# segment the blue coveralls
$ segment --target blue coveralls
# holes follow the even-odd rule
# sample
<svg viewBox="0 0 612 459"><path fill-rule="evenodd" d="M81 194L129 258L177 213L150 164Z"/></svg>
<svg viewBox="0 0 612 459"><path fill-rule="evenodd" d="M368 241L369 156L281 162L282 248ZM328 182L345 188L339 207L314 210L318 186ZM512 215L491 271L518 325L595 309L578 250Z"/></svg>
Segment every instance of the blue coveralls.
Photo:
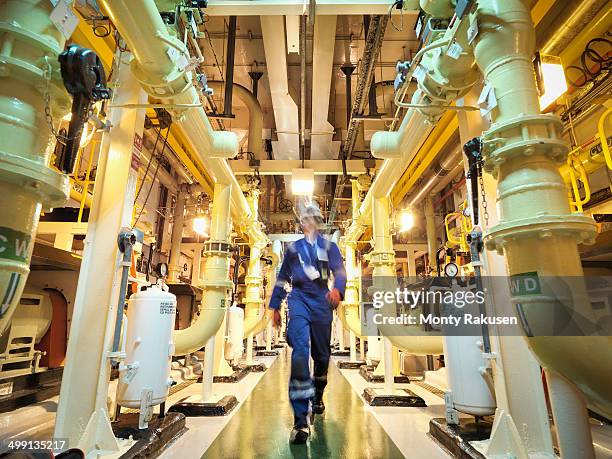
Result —
<svg viewBox="0 0 612 459"><path fill-rule="evenodd" d="M326 297L329 292L328 283L329 272L333 273L334 285L343 299L346 285L346 275L341 254L336 244L318 235L315 244L303 238L290 245L285 256L268 306L272 309L278 309L286 295L284 288L285 282L291 282L292 290L288 297L289 317L287 328L287 342L293 348L291 360L291 373L289 385L289 396L294 412L294 421L296 426L306 426L310 400L315 397L321 397L327 382L327 371L331 352L330 343L333 311ZM313 281L304 270L312 266L319 272L319 278ZM311 378L309 363L311 352L314 363L314 378Z"/></svg>

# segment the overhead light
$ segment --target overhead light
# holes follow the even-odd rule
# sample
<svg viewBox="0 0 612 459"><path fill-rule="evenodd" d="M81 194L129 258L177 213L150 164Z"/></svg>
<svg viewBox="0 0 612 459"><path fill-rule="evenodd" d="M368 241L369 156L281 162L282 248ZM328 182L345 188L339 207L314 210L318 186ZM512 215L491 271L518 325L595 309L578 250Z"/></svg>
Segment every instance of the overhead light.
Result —
<svg viewBox="0 0 612 459"><path fill-rule="evenodd" d="M402 233L408 231L414 227L415 221L414 215L410 209L404 209L399 213L398 220L399 233Z"/></svg>
<svg viewBox="0 0 612 459"><path fill-rule="evenodd" d="M560 57L551 55L537 53L534 62L537 83L540 95L539 101L541 110L544 110L554 103L560 96L567 92L568 88L562 63Z"/></svg>
<svg viewBox="0 0 612 459"><path fill-rule="evenodd" d="M209 237L209 219L204 216L202 217L197 217L193 219L192 224L193 231L202 236Z"/></svg>
<svg viewBox="0 0 612 459"><path fill-rule="evenodd" d="M312 196L314 192L314 169L301 169L293 169L292 172L291 185L292 183L292 193L297 196Z"/></svg>

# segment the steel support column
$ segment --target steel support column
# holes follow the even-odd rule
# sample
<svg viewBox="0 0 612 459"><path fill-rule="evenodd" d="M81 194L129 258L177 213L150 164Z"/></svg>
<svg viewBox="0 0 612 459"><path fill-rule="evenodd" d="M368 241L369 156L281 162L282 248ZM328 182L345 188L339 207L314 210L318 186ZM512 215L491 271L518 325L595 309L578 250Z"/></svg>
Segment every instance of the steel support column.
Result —
<svg viewBox="0 0 612 459"><path fill-rule="evenodd" d="M145 113L143 109L131 109L113 108L110 114L111 130L103 136L91 210L78 284L56 419L54 438L67 438L71 447L79 447L85 452L117 450L117 445L108 420L107 401L110 373L109 354L119 292L120 269L117 237L121 228L131 226L136 186L137 172L130 168L135 135L142 136ZM116 57L113 86L115 90L112 105L143 104L147 103L147 96L130 72L128 55L124 54Z"/></svg>

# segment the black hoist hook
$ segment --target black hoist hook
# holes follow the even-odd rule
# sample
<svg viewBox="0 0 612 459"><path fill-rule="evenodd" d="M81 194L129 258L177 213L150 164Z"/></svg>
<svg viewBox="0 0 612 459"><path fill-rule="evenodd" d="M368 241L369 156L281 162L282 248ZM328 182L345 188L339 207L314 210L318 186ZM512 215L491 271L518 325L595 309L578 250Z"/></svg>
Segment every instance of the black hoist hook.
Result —
<svg viewBox="0 0 612 459"><path fill-rule="evenodd" d="M472 202L473 224L478 226L479 218L479 208L478 185L478 181L482 174L483 159L481 154L482 146L481 140L478 136L466 142L463 146L463 151L467 158L468 164L468 171L465 177L469 180Z"/></svg>
<svg viewBox="0 0 612 459"><path fill-rule="evenodd" d="M94 102L111 98L111 90L106 87L106 77L102 63L96 53L92 50L75 45L70 45L65 51L60 54L59 59L61 74L65 88L73 96L72 115L60 164L61 171L70 175L73 171L81 139L84 124L87 122L91 106Z"/></svg>

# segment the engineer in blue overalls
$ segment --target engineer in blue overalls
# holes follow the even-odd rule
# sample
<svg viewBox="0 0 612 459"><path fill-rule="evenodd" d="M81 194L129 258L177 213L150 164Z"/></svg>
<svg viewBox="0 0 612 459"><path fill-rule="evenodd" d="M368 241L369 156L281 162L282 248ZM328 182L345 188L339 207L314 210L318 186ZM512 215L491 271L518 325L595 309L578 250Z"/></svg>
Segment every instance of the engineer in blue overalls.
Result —
<svg viewBox="0 0 612 459"><path fill-rule="evenodd" d="M310 433L308 420L309 406L312 400L312 410L315 414L324 412L323 394L327 381L327 371L331 353L330 344L333 311L343 298L346 284L346 274L341 254L336 244L324 238L319 231L323 221L322 215L315 203L300 205L298 214L305 237L290 245L285 255L269 305L275 311L274 316L275 323L281 323L279 310L281 303L286 296L285 284L289 282L292 288L288 298L289 321L287 327L287 341L292 348L289 396L294 413L294 425L290 438L291 443L305 443ZM311 355L314 361L314 373L311 378L309 362ZM332 273L334 285L330 289Z"/></svg>

